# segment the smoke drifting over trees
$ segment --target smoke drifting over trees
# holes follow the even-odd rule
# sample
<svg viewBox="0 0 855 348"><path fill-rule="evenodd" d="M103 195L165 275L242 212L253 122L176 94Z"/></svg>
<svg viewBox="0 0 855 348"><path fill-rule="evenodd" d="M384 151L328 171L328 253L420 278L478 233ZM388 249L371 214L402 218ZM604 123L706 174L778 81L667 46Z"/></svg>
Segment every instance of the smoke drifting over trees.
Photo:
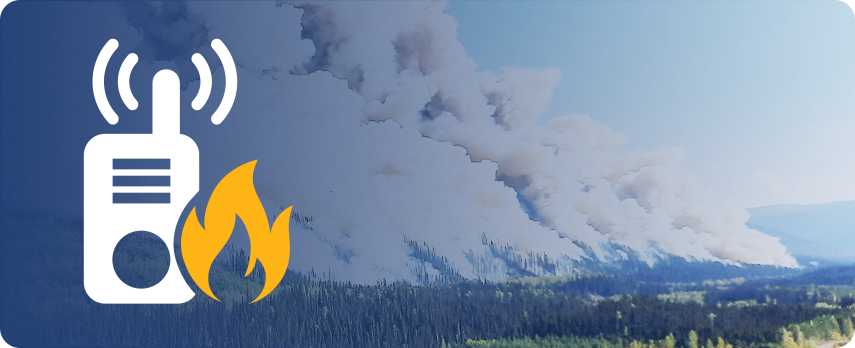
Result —
<svg viewBox="0 0 855 348"><path fill-rule="evenodd" d="M571 114L537 125L562 74L559 69L504 68L501 72L480 71L456 37L456 21L443 12L446 2L244 2L187 3L176 10L175 23L162 23L190 38L205 34L208 41L218 37L228 46L238 66L239 92L233 111L221 126L202 128L195 122L187 128L202 149L203 184L250 160L259 159L254 181L259 194L268 198L271 211L291 204L300 215L313 217L310 224L292 224L292 270L322 270L337 279L371 284L381 278L419 281L419 271L438 276L440 268L450 267L464 278L502 279L516 266L534 274L568 274L584 262L612 262L634 257L651 264L664 257L678 257L692 260L794 267L798 265L778 239L746 227L747 211L717 204L706 197L680 168L682 152L678 147L645 152L620 152L625 136L585 116ZM412 240L431 249L443 267L413 256ZM184 98L193 99L199 84L190 76ZM213 62L215 91L222 73L219 62ZM174 50L180 52L204 51L196 40L187 40L195 47ZM546 257L555 266L546 268L536 259ZM150 37L159 31L136 28ZM503 246L504 256L497 255L496 246ZM184 115L192 114L187 102Z"/></svg>

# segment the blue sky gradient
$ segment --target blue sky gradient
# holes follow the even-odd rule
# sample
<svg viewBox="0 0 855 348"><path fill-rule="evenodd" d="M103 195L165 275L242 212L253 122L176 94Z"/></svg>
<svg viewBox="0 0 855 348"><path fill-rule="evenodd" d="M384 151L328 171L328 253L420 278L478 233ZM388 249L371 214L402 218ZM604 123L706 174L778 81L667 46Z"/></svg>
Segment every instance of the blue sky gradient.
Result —
<svg viewBox="0 0 855 348"><path fill-rule="evenodd" d="M514 2L451 1L445 11L458 21L458 38L481 70L499 71L504 66L534 68L559 67L564 74L560 85L555 89L551 104L539 123L566 114L585 114L629 136L624 150L651 150L668 146L683 148L685 168L699 178L702 184L726 202L746 207L780 204L808 204L855 199L855 185L852 181L855 115L855 17L849 7L839 1L722 1L554 1Z"/></svg>

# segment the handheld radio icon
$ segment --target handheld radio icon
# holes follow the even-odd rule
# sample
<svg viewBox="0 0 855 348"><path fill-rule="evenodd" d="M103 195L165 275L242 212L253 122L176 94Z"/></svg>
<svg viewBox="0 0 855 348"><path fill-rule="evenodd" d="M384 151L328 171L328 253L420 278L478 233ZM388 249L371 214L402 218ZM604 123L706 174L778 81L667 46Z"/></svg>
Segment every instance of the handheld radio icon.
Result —
<svg viewBox="0 0 855 348"><path fill-rule="evenodd" d="M178 268L173 244L175 228L184 208L197 192L199 187L199 151L194 141L180 132L180 82L176 73L170 70L161 70L153 78L152 108L153 120L152 134L101 134L90 140L84 151L84 287L90 297L98 303L183 303L190 300L194 294L182 277ZM161 238L167 246L171 259L167 273L161 281L152 287L141 289L128 286L116 275L112 262L114 249L123 237L137 231L148 231ZM110 39L98 55L93 73L93 91L98 108L110 124L116 124L119 119L107 100L104 88L104 75L108 61L119 45L115 39ZM222 62L226 78L224 99L211 117L213 124L221 124L231 108L236 95L237 81L235 64L227 48L218 38L211 45ZM123 62L118 73L118 86L121 99L130 110L135 110L138 105L131 92L129 81L131 70L139 58L131 52ZM200 90L191 105L195 110L202 109L210 94L212 82L210 70L203 56L196 52L191 59L200 72Z"/></svg>

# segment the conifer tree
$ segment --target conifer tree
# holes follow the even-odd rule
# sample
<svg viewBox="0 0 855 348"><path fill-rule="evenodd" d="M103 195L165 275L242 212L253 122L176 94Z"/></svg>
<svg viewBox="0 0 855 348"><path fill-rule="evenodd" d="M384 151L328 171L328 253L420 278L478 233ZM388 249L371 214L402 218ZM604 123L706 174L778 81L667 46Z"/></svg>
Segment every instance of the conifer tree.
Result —
<svg viewBox="0 0 855 348"><path fill-rule="evenodd" d="M844 339L852 339L853 335L855 335L855 327L853 327L853 321L849 318L845 318L843 321L842 333L844 337Z"/></svg>
<svg viewBox="0 0 855 348"><path fill-rule="evenodd" d="M794 338L792 333L785 329L782 329L782 337L781 341L782 345L782 348L799 348L799 346L796 342Z"/></svg>
<svg viewBox="0 0 855 348"><path fill-rule="evenodd" d="M664 340L663 344L663 348L675 348L676 346L676 340L673 334L674 333L669 333L669 334Z"/></svg>
<svg viewBox="0 0 855 348"><path fill-rule="evenodd" d="M689 333L688 337L688 348L699 348L698 345L698 338L697 333L693 330L692 329Z"/></svg>

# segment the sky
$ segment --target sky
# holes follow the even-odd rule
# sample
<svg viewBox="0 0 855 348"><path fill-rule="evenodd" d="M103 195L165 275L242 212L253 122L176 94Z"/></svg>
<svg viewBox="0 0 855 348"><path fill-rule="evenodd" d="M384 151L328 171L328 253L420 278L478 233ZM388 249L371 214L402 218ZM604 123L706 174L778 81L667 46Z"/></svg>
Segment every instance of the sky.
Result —
<svg viewBox="0 0 855 348"><path fill-rule="evenodd" d="M200 151L200 193L183 211L202 206L221 178L236 167L258 159L253 182L269 216L279 215L289 205L301 217L290 232L293 245L291 266L298 271L324 270L333 279L372 284L381 279L417 281L439 277L444 268L470 279L505 279L519 267L534 275L575 273L577 261L615 262L631 258L650 263L665 257L791 267L798 264L777 239L745 226L749 212L710 200L698 187L725 194L743 191L756 201L785 202L751 180L734 180L764 169L773 175L804 175L818 182L815 196L824 199L847 191L846 137L816 136L818 131L847 127L848 78L833 86L826 81L846 75L850 55L820 46L819 34L806 37L796 49L784 44L767 54L723 53L712 38L694 45L704 30L673 30L684 35L665 40L655 29L629 30L639 18L664 17L674 8L543 8L550 6L580 6L586 3L552 2L507 8L490 2L462 3L485 8L468 32L466 15L450 16L460 2L328 2L277 6L276 2L190 2L183 4L167 2L16 2L4 11L0 114L34 117L2 117L0 167L28 169L0 171L0 215L77 214L85 218L82 155L89 140L101 133L151 133L151 80L159 69L174 69L182 80L181 132L194 140ZM210 62L213 79L212 101L223 97L223 67L209 45L216 38L226 44L238 68L239 91L228 118L218 126L209 121L217 102L195 111L190 106L200 87L190 56L198 52ZM119 99L117 78L105 79L106 96L122 121L107 124L92 99L92 65L99 51L110 38L120 42L104 76L117 76L121 59L132 52L140 57L129 82L140 107L129 111ZM549 28L542 15L514 18L531 10L581 28ZM412 245L421 245L446 264L437 266L414 255ZM773 57L808 50L800 64L782 64ZM759 51L743 34L737 47ZM844 6L829 12L851 22ZM705 183L697 185L683 171L696 172ZM672 12L686 26L701 22ZM845 184L816 179L821 171ZM661 31L675 26L654 18ZM536 262L542 255L555 263L553 267ZM576 32L598 33L596 37L573 37ZM818 165L835 157L841 158L832 165ZM587 27L570 15L587 19ZM714 10L694 9L700 15Z"/></svg>
<svg viewBox="0 0 855 348"><path fill-rule="evenodd" d="M533 1L521 2L451 1L445 10L458 22L458 37L480 70L500 71L505 66L541 69L554 66L564 73L545 113L538 122L544 125L549 119L568 114L584 114L628 136L622 151L648 151L666 147L679 147L684 153L683 168L722 202L746 208L782 204L812 204L855 199L855 77L855 16L846 4L836 1Z"/></svg>

